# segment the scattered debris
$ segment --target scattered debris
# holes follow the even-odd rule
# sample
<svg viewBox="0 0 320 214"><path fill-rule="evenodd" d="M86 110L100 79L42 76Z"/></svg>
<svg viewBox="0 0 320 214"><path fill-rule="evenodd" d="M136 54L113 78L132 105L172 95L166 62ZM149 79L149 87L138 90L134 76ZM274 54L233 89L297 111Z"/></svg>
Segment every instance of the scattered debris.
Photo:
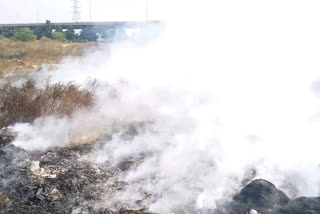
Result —
<svg viewBox="0 0 320 214"><path fill-rule="evenodd" d="M31 161L31 164L30 169L32 173L36 174L40 174L41 170L40 165L39 167L40 162L38 161Z"/></svg>
<svg viewBox="0 0 320 214"><path fill-rule="evenodd" d="M90 144L73 145L65 147L53 148L44 152L28 152L9 143L15 138L7 131L1 131L0 139L0 213L24 213L28 214L37 213L74 213L125 214L147 214L147 210L133 210L121 207L118 209L113 208L97 207L97 202L101 200L104 195L104 191L114 192L125 187L126 183L112 179L122 172L119 167L107 165L103 166L94 164L80 158L86 154L90 153L98 145ZM129 167L130 163L125 165Z"/></svg>
<svg viewBox="0 0 320 214"><path fill-rule="evenodd" d="M99 143L75 145L65 147L53 148L44 152L28 152L9 143L16 137L7 129L2 129L0 133L0 213L24 213L29 214L38 213L81 214L152 214L148 210L148 199L157 197L146 194L146 198L136 202L137 206L133 209L121 201L114 206L103 203L106 199L111 199L120 191L131 185L117 179L120 175L143 161L143 156L129 159L115 166L107 164L96 165L83 158L94 150L100 147ZM236 214L312 214L320 213L320 197L309 198L305 197L291 199L274 185L268 181L261 179L254 180L250 182L230 201L221 204L214 210L199 210L193 205L187 206L173 212L175 213ZM127 127L124 132L119 132L124 139L129 141L145 129L143 124L138 123ZM111 140L110 136L105 138ZM255 175L254 170L251 177Z"/></svg>
<svg viewBox="0 0 320 214"><path fill-rule="evenodd" d="M63 197L62 193L58 190L55 188L50 192L50 195L53 200L54 201L61 200Z"/></svg>
<svg viewBox="0 0 320 214"><path fill-rule="evenodd" d="M56 178L56 174L52 174L43 168L40 168L40 161L31 161L31 164L30 169L32 173L36 176L51 178Z"/></svg>

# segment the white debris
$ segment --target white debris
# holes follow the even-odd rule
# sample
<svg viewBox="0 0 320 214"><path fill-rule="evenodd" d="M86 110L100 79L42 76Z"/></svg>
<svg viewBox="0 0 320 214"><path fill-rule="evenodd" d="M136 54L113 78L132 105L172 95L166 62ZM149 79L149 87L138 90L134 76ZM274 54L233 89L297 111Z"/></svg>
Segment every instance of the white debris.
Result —
<svg viewBox="0 0 320 214"><path fill-rule="evenodd" d="M60 191L55 188L50 192L51 199L52 198L54 201L62 199L63 197L63 196L60 192Z"/></svg>
<svg viewBox="0 0 320 214"><path fill-rule="evenodd" d="M32 173L33 171L33 174L39 174L41 171L40 165L40 161L31 161L31 164L30 169Z"/></svg>
<svg viewBox="0 0 320 214"><path fill-rule="evenodd" d="M256 211L257 210L251 209L249 213L250 214L260 214Z"/></svg>
<svg viewBox="0 0 320 214"><path fill-rule="evenodd" d="M52 174L47 172L46 171L44 168L40 168L40 161L31 161L30 170L34 175L44 177L52 178L56 178L56 174Z"/></svg>

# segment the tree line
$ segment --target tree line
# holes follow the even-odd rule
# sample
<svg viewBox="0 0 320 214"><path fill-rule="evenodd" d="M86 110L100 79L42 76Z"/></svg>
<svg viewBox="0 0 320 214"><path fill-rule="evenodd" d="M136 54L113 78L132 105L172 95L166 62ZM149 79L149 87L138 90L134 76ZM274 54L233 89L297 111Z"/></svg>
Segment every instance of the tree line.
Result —
<svg viewBox="0 0 320 214"><path fill-rule="evenodd" d="M64 42L68 41L79 42L97 41L98 37L97 33L90 29L86 28L83 29L80 33L76 33L74 29L71 26L69 29L63 30L61 26L56 26L54 32L53 30L50 21L46 21L45 26L36 28L35 30L31 30L30 28L21 28L16 31L2 30L0 28L0 39L3 38L8 38L15 41L31 41L38 40L44 37Z"/></svg>

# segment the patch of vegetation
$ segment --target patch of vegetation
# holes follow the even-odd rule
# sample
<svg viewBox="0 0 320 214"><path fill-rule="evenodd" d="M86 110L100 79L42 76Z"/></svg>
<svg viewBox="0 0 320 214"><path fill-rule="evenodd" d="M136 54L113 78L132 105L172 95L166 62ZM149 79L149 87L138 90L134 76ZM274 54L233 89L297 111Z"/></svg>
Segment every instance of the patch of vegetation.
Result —
<svg viewBox="0 0 320 214"><path fill-rule="evenodd" d="M48 38L52 38L52 32L51 23L48 19L43 27L39 27L35 30L35 34L36 34L38 40L44 37Z"/></svg>
<svg viewBox="0 0 320 214"><path fill-rule="evenodd" d="M98 37L97 33L95 30L88 28L83 29L80 34L76 33L72 26L68 29L65 32L60 25L52 27L51 21L47 20L45 24L37 27L34 31L28 28L22 28L15 32L11 28L10 30L6 29L1 29L0 34L0 39L4 38L9 38L14 41L28 41L39 40L43 38L43 37L61 41L84 42L90 42L97 41ZM105 37L110 36L112 37L112 34L105 33L101 36Z"/></svg>
<svg viewBox="0 0 320 214"><path fill-rule="evenodd" d="M5 37L5 36L0 34L0 40L8 39Z"/></svg>
<svg viewBox="0 0 320 214"><path fill-rule="evenodd" d="M77 40L77 37L73 28L69 28L65 33L66 33L66 39L69 41L73 41Z"/></svg>
<svg viewBox="0 0 320 214"><path fill-rule="evenodd" d="M97 41L98 38L97 33L89 29L85 28L81 31L81 33L79 37L82 41Z"/></svg>
<svg viewBox="0 0 320 214"><path fill-rule="evenodd" d="M57 40L63 42L67 41L65 33L61 32L53 32L52 34L52 38L53 40Z"/></svg>
<svg viewBox="0 0 320 214"><path fill-rule="evenodd" d="M96 43L73 43L61 42L56 40L52 40L47 38L42 38L41 40L31 41L30 42L14 41L7 39L0 40L0 73L2 72L4 74L8 72L29 72L37 70L41 67L42 64L56 64L60 62L64 57L69 56L81 56L86 49L95 48L99 45Z"/></svg>
<svg viewBox="0 0 320 214"><path fill-rule="evenodd" d="M34 31L29 29L30 28L20 28L22 29L18 29L18 31L14 33L14 36L10 38L14 41L33 41L37 39L37 37L34 33Z"/></svg>
<svg viewBox="0 0 320 214"><path fill-rule="evenodd" d="M50 82L45 83L43 86L39 86L32 80L28 80L24 84L17 86L10 82L6 83L0 87L0 129L18 122L25 122L32 123L35 119L52 115L59 116L70 116L77 110L81 108L88 108L93 105L94 99L93 94L96 86L96 82L91 82L86 89L82 89L77 85L73 83L63 84L62 83L50 84Z"/></svg>

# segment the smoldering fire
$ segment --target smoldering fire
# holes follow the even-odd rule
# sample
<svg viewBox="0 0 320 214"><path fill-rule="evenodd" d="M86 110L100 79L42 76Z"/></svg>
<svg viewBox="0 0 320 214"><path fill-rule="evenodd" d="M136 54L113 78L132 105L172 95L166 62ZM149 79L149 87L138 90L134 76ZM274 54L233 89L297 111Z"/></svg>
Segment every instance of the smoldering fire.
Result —
<svg viewBox="0 0 320 214"><path fill-rule="evenodd" d="M63 82L74 81L82 85L88 78L97 79L101 85L95 92L95 103L90 109L77 111L70 118L48 117L38 119L32 124L13 124L12 129L18 134L13 144L27 150L32 149L46 151L54 146L64 146L70 142L69 129L77 137L86 136L97 144L78 159L94 166L122 166L125 161L125 170L115 173L111 180L104 181L106 186L118 182L127 183L111 195L107 193L97 201L97 206L115 206L120 202L132 209L141 209L147 206L150 211L162 213L174 213L209 212L220 206L219 202L230 198L239 191L248 177L248 171L254 169L255 173L248 179L261 178L269 180L291 197L319 195L319 162L317 144L320 138L318 133L319 123L317 119L319 100L312 90L313 83L318 79L319 66L317 62L320 33L315 27L319 14L315 9L318 4L314 1L307 4L294 1L270 1L266 3L250 1L240 2L232 1L232 6L227 2L213 2L205 1L201 4L195 1L184 3L173 5L185 5L185 12L193 11L196 16L170 14L166 30L160 38L146 45L127 42L112 44L108 50L108 57L103 50L89 55L82 61L65 62L51 76L52 82ZM128 137L123 136L126 129L131 124L141 124L135 127L137 133ZM36 77L40 79L48 73L39 73ZM198 30L189 28L193 24Z"/></svg>

